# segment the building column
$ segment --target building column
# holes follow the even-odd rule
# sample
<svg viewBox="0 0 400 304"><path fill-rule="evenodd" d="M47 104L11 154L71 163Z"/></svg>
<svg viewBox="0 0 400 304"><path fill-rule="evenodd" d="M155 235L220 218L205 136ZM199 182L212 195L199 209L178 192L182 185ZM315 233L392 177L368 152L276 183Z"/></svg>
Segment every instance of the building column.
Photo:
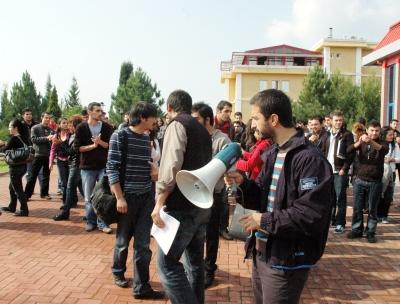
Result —
<svg viewBox="0 0 400 304"><path fill-rule="evenodd" d="M330 77L331 68L330 64L331 60L331 56L330 47L325 47L323 48L324 64L324 69L328 76Z"/></svg>
<svg viewBox="0 0 400 304"><path fill-rule="evenodd" d="M229 78L225 78L224 81L224 87L225 91L224 93L225 97L224 99L228 101L230 101L231 100L229 95L230 91Z"/></svg>
<svg viewBox="0 0 400 304"><path fill-rule="evenodd" d="M237 112L241 112L242 110L242 74L238 73L236 76L235 96L235 111Z"/></svg>
<svg viewBox="0 0 400 304"><path fill-rule="evenodd" d="M355 79L355 83L358 87L359 86L361 85L362 77L362 50L359 46L357 49L356 47L356 62Z"/></svg>
<svg viewBox="0 0 400 304"><path fill-rule="evenodd" d="M394 89L395 87L394 102L394 108L395 106L394 113L394 118L399 119L400 117L400 73L400 59L399 57L396 61L395 67L395 71L394 75L395 79Z"/></svg>
<svg viewBox="0 0 400 304"><path fill-rule="evenodd" d="M381 105L380 122L383 127L387 124L387 92L386 90L387 86L386 81L387 83L386 74L387 62L386 60L382 63L381 78Z"/></svg>

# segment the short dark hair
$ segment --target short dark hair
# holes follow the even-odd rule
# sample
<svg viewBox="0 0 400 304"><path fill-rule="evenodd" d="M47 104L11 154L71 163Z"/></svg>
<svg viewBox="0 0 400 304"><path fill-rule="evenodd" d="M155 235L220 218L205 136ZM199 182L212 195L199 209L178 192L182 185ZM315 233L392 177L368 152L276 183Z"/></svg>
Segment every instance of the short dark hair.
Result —
<svg viewBox="0 0 400 304"><path fill-rule="evenodd" d="M284 127L287 128L293 127L293 120L291 103L289 98L286 94L279 90L275 89L267 89L269 90L264 90L258 93L250 99L250 104L258 106L263 116L267 119L273 114L278 115L280 124Z"/></svg>
<svg viewBox="0 0 400 304"><path fill-rule="evenodd" d="M102 107L102 105L98 102L92 102L88 104L87 110L89 111L93 111L94 107Z"/></svg>
<svg viewBox="0 0 400 304"><path fill-rule="evenodd" d="M235 112L234 116L238 116L242 117L242 113L240 112Z"/></svg>
<svg viewBox="0 0 400 304"><path fill-rule="evenodd" d="M338 110L334 110L336 111L331 112L330 117L333 118L333 116L342 117L344 116L342 112Z"/></svg>
<svg viewBox="0 0 400 304"><path fill-rule="evenodd" d="M197 113L205 120L207 119L205 118L209 118L210 124L212 127L214 124L214 116L212 108L208 105L203 102L197 102L199 103L195 103L192 107L192 112L196 112Z"/></svg>
<svg viewBox="0 0 400 304"><path fill-rule="evenodd" d="M390 120L390 124L395 121L396 122L398 122L398 120L393 118L393 119Z"/></svg>
<svg viewBox="0 0 400 304"><path fill-rule="evenodd" d="M171 107L176 113L184 113L189 114L191 113L192 103L192 99L191 97L186 91L182 90L174 90L169 96L167 100L167 105Z"/></svg>
<svg viewBox="0 0 400 304"><path fill-rule="evenodd" d="M379 128L381 127L380 123L376 120L372 120L368 122L367 127L367 128L371 127L375 128L379 127Z"/></svg>
<svg viewBox="0 0 400 304"><path fill-rule="evenodd" d="M30 108L24 108L21 113L23 115L27 112L31 112L32 114L32 109Z"/></svg>
<svg viewBox="0 0 400 304"><path fill-rule="evenodd" d="M87 109L83 109L81 112L82 117L83 116L87 116L88 114L88 113Z"/></svg>
<svg viewBox="0 0 400 304"><path fill-rule="evenodd" d="M225 106L227 106L231 108L232 108L232 103L229 103L231 102L225 100L221 100L218 104L217 106L217 110L220 111L222 111Z"/></svg>
<svg viewBox="0 0 400 304"><path fill-rule="evenodd" d="M322 125L323 121L323 120L322 116L318 115L313 115L315 116L312 116L308 119L311 120L318 120Z"/></svg>
<svg viewBox="0 0 400 304"><path fill-rule="evenodd" d="M148 102L144 102L143 101L136 103L131 109L129 113L129 125L131 126L135 126L141 123L141 118L146 119L150 117L157 117L157 110L156 106Z"/></svg>
<svg viewBox="0 0 400 304"><path fill-rule="evenodd" d="M51 113L50 113L46 111L41 113L41 118L42 118L46 115L52 116Z"/></svg>

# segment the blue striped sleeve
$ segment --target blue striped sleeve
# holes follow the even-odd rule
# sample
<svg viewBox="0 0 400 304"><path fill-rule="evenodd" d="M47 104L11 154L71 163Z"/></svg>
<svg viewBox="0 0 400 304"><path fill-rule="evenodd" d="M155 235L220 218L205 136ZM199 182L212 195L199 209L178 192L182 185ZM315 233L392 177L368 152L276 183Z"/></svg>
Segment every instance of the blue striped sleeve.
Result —
<svg viewBox="0 0 400 304"><path fill-rule="evenodd" d="M109 180L109 184L111 185L119 182L120 181L119 172L121 166L122 144L119 140L118 132L114 132L111 137L109 143L108 158L106 166L106 172Z"/></svg>

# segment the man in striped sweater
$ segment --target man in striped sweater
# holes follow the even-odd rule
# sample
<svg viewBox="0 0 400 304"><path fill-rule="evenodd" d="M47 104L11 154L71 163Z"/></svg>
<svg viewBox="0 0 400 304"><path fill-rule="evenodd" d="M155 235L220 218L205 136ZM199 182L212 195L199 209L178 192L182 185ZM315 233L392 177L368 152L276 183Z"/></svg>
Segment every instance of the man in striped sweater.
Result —
<svg viewBox="0 0 400 304"><path fill-rule="evenodd" d="M148 131L152 130L157 118L157 110L154 105L144 102L138 102L130 112L129 116L129 126L115 132L111 136L106 169L111 189L117 199L117 210L119 214L112 270L115 284L121 287L128 287L128 282L124 276L130 240L134 236L134 264L133 295L135 299L164 299L164 293L153 290L149 283L149 267L152 253L150 249L150 232L152 224L151 213L154 207L154 197L151 189L152 183L157 177L157 168L151 164L151 146Z"/></svg>

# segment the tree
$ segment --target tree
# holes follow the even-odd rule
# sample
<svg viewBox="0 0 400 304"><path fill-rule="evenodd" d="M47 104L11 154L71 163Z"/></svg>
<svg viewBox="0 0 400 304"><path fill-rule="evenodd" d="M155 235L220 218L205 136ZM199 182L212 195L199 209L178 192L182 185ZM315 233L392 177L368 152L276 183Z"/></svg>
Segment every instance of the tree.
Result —
<svg viewBox="0 0 400 304"><path fill-rule="evenodd" d="M4 87L0 97L1 110L0 115L0 121L2 125L6 125L13 117L13 114L12 105L8 97L8 92L6 87Z"/></svg>
<svg viewBox="0 0 400 304"><path fill-rule="evenodd" d="M55 86L53 86L50 96L47 112L51 114L57 119L61 117L62 112L60 107L58 103L58 96L57 91Z"/></svg>
<svg viewBox="0 0 400 304"><path fill-rule="evenodd" d="M133 66L131 62L123 62L121 66L120 72L119 83L120 86L126 84L129 78L133 71Z"/></svg>
<svg viewBox="0 0 400 304"><path fill-rule="evenodd" d="M79 106L82 107L80 102L79 95L80 91L78 86L77 81L75 77L73 77L72 80L71 86L69 90L67 98L65 100L65 106L66 108Z"/></svg>
<svg viewBox="0 0 400 304"><path fill-rule="evenodd" d="M13 116L20 114L24 108L28 108L32 109L32 113L35 120L40 117L41 110L41 106L40 97L37 93L34 81L31 78L27 71L22 74L22 80L18 83L14 83L11 92L10 100L12 105Z"/></svg>
<svg viewBox="0 0 400 304"><path fill-rule="evenodd" d="M46 112L49 104L50 97L52 90L53 86L51 82L51 78L48 74L45 89L45 93L44 97L41 98L41 112Z"/></svg>
<svg viewBox="0 0 400 304"><path fill-rule="evenodd" d="M373 120L371 119L379 120L380 116L381 88L381 81L379 77L374 76L370 76L362 82L360 89L360 97L356 106L357 113L359 117L364 117L368 121Z"/></svg>
<svg viewBox="0 0 400 304"><path fill-rule="evenodd" d="M130 71L131 63L123 63L121 67L120 78L120 84L117 89L117 93L111 95L112 101L110 111L110 118L113 123L121 123L123 114L130 110L133 105L140 101L145 101L154 104L157 108L160 114L162 113L161 108L165 101L160 97L161 95L156 84L153 84L149 77L141 68L133 69L127 79L127 73Z"/></svg>

